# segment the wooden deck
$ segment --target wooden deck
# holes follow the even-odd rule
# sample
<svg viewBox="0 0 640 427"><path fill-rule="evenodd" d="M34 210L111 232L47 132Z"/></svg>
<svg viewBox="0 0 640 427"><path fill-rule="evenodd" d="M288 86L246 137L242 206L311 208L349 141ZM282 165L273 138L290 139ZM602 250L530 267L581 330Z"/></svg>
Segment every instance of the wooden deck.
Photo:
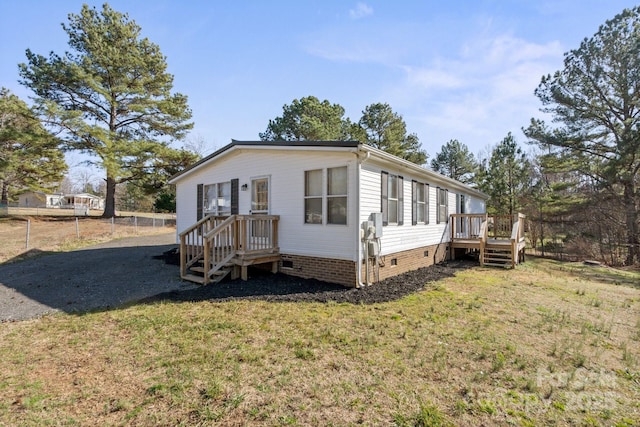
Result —
<svg viewBox="0 0 640 427"><path fill-rule="evenodd" d="M272 272L277 272L280 255L278 244L278 228L279 216L269 215L232 215L228 217L207 216L180 234L180 278L202 284L215 283L220 281L230 273L233 279L239 277L247 281L247 269L250 265L270 263Z"/></svg>
<svg viewBox="0 0 640 427"><path fill-rule="evenodd" d="M481 267L487 265L514 268L516 264L524 261L525 239L525 216L519 213L512 215L498 215L490 216L486 214L451 214L450 219L451 238L450 243L451 258L455 260L456 249L465 249L469 251L477 251Z"/></svg>

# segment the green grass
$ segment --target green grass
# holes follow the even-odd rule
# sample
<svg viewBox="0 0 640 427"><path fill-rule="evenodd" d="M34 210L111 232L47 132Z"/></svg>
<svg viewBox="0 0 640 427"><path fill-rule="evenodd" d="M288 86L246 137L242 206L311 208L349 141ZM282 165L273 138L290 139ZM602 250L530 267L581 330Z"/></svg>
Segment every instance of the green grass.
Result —
<svg viewBox="0 0 640 427"><path fill-rule="evenodd" d="M474 268L430 285L424 291L390 303L370 305L303 303L271 303L256 301L161 303L79 315L57 315L26 322L0 324L0 425L286 425L557 425L638 425L640 421L640 369L639 362L640 288L626 286L629 272L623 272L617 284L610 280L616 270L608 271L607 281L580 272L579 267L535 258L513 270Z"/></svg>

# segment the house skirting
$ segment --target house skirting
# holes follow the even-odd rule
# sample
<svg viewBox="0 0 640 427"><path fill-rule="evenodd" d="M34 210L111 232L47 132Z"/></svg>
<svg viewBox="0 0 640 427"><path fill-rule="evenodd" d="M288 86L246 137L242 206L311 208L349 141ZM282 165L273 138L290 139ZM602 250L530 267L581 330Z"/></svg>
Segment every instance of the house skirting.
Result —
<svg viewBox="0 0 640 427"><path fill-rule="evenodd" d="M287 254L281 254L281 260L279 264L280 273L307 279L314 279L353 287L357 286L357 279L354 261ZM380 258L380 265L378 271L378 279L382 280L410 271L442 262L448 258L448 243L420 247L385 255ZM368 262L371 282L376 278L373 266L373 259ZM363 262L362 269L362 280L365 281L366 273L366 267Z"/></svg>
<svg viewBox="0 0 640 427"><path fill-rule="evenodd" d="M379 268L377 272L379 280L383 280L391 277L421 268L426 267L445 261L449 257L448 242L442 244L430 245L385 255L380 258ZM374 268L374 260L370 260L368 265L370 278L372 282L376 279L376 272ZM362 273L363 283L365 280L365 265L362 266Z"/></svg>
<svg viewBox="0 0 640 427"><path fill-rule="evenodd" d="M280 269L280 273L307 279L314 279L343 285L351 287L355 287L357 283L354 261L287 254L281 254Z"/></svg>

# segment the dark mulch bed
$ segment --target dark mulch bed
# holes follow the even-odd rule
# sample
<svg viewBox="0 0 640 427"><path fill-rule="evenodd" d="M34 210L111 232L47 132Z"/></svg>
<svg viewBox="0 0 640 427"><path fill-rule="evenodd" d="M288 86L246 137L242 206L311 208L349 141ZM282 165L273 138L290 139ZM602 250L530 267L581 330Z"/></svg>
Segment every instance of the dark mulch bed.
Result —
<svg viewBox="0 0 640 427"><path fill-rule="evenodd" d="M311 279L303 279L278 273L273 274L251 268L249 281L231 280L187 290L166 292L146 299L141 302L170 301L186 302L191 301L224 301L244 299L277 302L328 302L362 304L371 304L396 300L409 294L428 288L429 283L451 276L461 269L473 267L475 263L468 261L455 261L431 266L402 274L361 289L351 288Z"/></svg>

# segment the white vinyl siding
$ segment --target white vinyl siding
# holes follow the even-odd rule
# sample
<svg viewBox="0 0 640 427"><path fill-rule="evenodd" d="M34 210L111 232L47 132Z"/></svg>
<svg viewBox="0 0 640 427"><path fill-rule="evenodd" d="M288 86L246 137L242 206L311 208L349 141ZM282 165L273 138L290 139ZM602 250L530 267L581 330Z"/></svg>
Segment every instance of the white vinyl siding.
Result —
<svg viewBox="0 0 640 427"><path fill-rule="evenodd" d="M360 179L360 223L369 220L370 213L381 212L381 193L383 177L383 172L404 177L403 190L406 195L403 205L406 214L404 226L384 227L381 239L382 255L386 255L425 246L445 243L450 240L449 221L448 216L440 223L436 223L438 187L444 189L446 213L455 212L456 206L456 194L461 193L456 189L449 189L444 187L445 183L439 181L437 175L427 177L404 170L391 170L387 164L379 164L372 159L363 164ZM412 190L413 181L424 182L425 214L426 223L412 226L410 221L409 212L412 212L413 199ZM469 208L468 213L477 213L484 212L484 201L471 195L465 194L465 200Z"/></svg>
<svg viewBox="0 0 640 427"><path fill-rule="evenodd" d="M303 149L266 149L252 147L245 149L236 149L210 161L197 170L176 182L177 192L177 234L196 222L196 184L222 182L238 177L240 187L247 183L247 191L239 191L238 214L248 214L251 209L251 181L256 177L269 176L269 214L280 216L279 227L279 245L281 253L288 254L350 260L356 260L359 241L356 238L357 221L347 217L356 211L356 198L350 195L357 194L355 173L357 164L353 153L311 149L307 147ZM347 178L346 225L320 227L310 224L305 224L305 171L323 170L325 174L327 169L346 168ZM323 178L322 191L326 193L326 178ZM326 206L324 220L326 223Z"/></svg>

